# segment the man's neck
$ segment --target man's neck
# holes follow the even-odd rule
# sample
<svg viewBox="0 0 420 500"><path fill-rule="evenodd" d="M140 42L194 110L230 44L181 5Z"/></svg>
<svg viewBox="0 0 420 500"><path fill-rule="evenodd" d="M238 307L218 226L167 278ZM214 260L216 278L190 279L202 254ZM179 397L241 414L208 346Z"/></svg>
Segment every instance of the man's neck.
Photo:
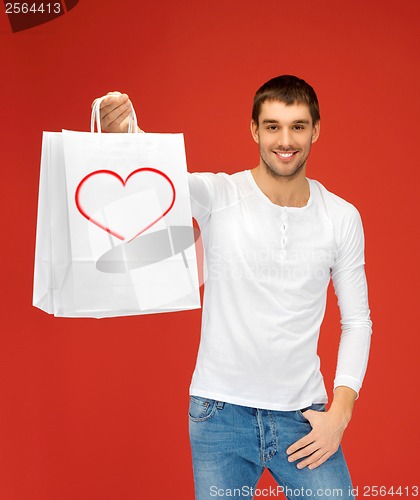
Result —
<svg viewBox="0 0 420 500"><path fill-rule="evenodd" d="M281 206L294 207L303 207L307 205L310 195L310 189L305 174L306 167L299 171L298 175L292 178L279 176L274 176L266 172L266 168L260 165L250 170L256 183L261 190L273 203Z"/></svg>

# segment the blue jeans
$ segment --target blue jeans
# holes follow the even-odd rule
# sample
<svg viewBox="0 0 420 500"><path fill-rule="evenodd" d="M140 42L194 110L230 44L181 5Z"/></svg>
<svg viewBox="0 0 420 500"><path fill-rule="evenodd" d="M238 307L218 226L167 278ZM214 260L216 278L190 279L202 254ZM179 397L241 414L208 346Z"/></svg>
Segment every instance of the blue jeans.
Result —
<svg viewBox="0 0 420 500"><path fill-rule="evenodd" d="M314 404L307 408L295 411L278 411L253 408L223 402L197 396L190 396L189 415L189 429L192 454L196 500L204 500L223 497L244 498L264 497L283 498L283 494L289 499L353 499L351 479L341 448L321 465L311 470L307 468L297 469L296 465L300 460L290 463L287 459L286 448L311 431L311 425L302 412L306 410L325 411L325 404ZM263 472L267 467L279 486L258 491L257 484Z"/></svg>

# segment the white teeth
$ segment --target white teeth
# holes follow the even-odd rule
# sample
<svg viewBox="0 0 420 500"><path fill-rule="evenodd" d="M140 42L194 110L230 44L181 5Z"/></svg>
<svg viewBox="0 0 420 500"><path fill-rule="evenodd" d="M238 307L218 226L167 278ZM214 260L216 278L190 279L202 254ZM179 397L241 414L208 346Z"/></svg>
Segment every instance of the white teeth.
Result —
<svg viewBox="0 0 420 500"><path fill-rule="evenodd" d="M285 158L291 157L293 153L277 153L281 156Z"/></svg>

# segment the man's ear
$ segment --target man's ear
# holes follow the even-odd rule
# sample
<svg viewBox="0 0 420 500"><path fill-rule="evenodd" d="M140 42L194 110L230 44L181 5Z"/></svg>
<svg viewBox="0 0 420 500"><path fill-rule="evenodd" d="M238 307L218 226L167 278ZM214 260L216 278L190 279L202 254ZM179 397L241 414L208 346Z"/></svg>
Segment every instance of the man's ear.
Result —
<svg viewBox="0 0 420 500"><path fill-rule="evenodd" d="M311 139L312 144L317 141L320 133L320 120L318 120L313 127L312 136L312 141Z"/></svg>
<svg viewBox="0 0 420 500"><path fill-rule="evenodd" d="M251 120L250 127L252 136L254 140L258 145L259 143L258 128L258 124L253 120Z"/></svg>

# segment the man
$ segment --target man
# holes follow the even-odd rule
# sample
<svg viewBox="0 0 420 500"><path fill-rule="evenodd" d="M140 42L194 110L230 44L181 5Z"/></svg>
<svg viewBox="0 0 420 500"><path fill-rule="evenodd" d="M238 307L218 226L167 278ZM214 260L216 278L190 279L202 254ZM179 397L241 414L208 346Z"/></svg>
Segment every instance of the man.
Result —
<svg viewBox="0 0 420 500"><path fill-rule="evenodd" d="M312 87L296 76L284 75L266 82L255 94L250 131L260 150L260 161L257 167L230 175L223 173L191 173L189 177L192 212L202 231L208 274L204 294L201 341L190 390L189 420L196 496L198 500L222 496L251 497L264 468L268 468L287 497L320 498L333 495L353 499L351 481L340 443L351 416L366 370L372 332L364 266L364 240L361 219L354 206L328 191L319 182L306 178L306 166L312 145L320 135L320 117L317 97ZM326 412L327 395L316 350L320 327L324 316L327 288L332 277L340 308L342 329L332 403ZM130 105L127 95L113 92L101 103L101 120L105 131L126 132Z"/></svg>

